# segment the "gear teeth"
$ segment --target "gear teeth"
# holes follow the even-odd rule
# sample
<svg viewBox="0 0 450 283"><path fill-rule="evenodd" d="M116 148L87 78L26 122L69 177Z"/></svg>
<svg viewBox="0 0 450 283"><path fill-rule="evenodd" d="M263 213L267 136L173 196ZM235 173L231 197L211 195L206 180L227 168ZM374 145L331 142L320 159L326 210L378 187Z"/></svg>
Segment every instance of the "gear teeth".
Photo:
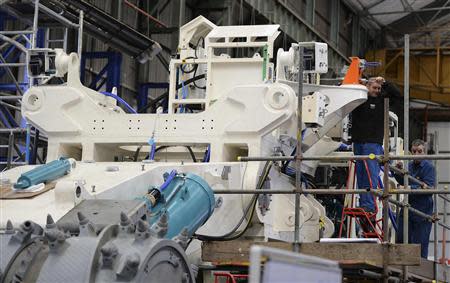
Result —
<svg viewBox="0 0 450 283"><path fill-rule="evenodd" d="M163 224L161 225L165 225L167 226L168 221L168 217L167 212L164 212L161 216L159 220L159 223Z"/></svg>
<svg viewBox="0 0 450 283"><path fill-rule="evenodd" d="M184 250L185 248L186 250L189 239L189 232L187 228L184 228L177 236L172 239L179 244Z"/></svg>
<svg viewBox="0 0 450 283"><path fill-rule="evenodd" d="M147 232L148 230L148 226L147 222L144 221L140 219L137 223L137 227L136 231L139 232Z"/></svg>
<svg viewBox="0 0 450 283"><path fill-rule="evenodd" d="M80 236L97 236L96 229L94 226L85 215L81 212L77 212L77 216L79 221L80 229L79 237Z"/></svg>
<svg viewBox="0 0 450 283"><path fill-rule="evenodd" d="M143 240L149 237L150 236L150 232L148 223L145 221L140 219L137 223L136 225L135 238L137 240Z"/></svg>
<svg viewBox="0 0 450 283"><path fill-rule="evenodd" d="M122 279L129 280L133 279L135 276L137 272L140 262L140 258L139 254L135 253L133 253L126 256L123 263L120 267L116 274Z"/></svg>
<svg viewBox="0 0 450 283"><path fill-rule="evenodd" d="M66 238L65 233L62 232L62 231L55 229L51 229L46 231L45 232L45 237L48 241L50 250L53 251L55 251L65 242Z"/></svg>
<svg viewBox="0 0 450 283"><path fill-rule="evenodd" d="M33 231L33 223L30 221L24 221L19 227L13 236L13 238L21 243L23 243L30 239L31 235Z"/></svg>
<svg viewBox="0 0 450 283"><path fill-rule="evenodd" d="M11 220L7 220L5 233L8 234L13 234L15 231L12 223Z"/></svg>
<svg viewBox="0 0 450 283"><path fill-rule="evenodd" d="M135 229L135 225L131 223L131 221L130 219L125 212L122 211L120 214L120 223L119 230L120 228L120 233L134 233Z"/></svg>
<svg viewBox="0 0 450 283"><path fill-rule="evenodd" d="M126 213L122 211L120 214L120 225L123 226L127 226L131 224L131 222L129 218Z"/></svg>
<svg viewBox="0 0 450 283"><path fill-rule="evenodd" d="M56 225L51 215L49 213L47 216L46 225L46 229L55 229L56 227Z"/></svg>
<svg viewBox="0 0 450 283"><path fill-rule="evenodd" d="M187 227L186 227L181 231L180 235L186 238L188 238L189 232Z"/></svg>
<svg viewBox="0 0 450 283"><path fill-rule="evenodd" d="M167 233L168 229L168 217L167 212L164 212L161 216L156 225L155 230L156 233L159 238L163 238Z"/></svg>
<svg viewBox="0 0 450 283"><path fill-rule="evenodd" d="M77 212L77 215L79 222L80 225L86 225L89 221L89 219L81 212Z"/></svg>
<svg viewBox="0 0 450 283"><path fill-rule="evenodd" d="M100 251L102 255L102 267L105 268L111 268L114 262L114 261L118 254L118 250L117 246L113 243L111 242L109 242L103 246L100 250Z"/></svg>
<svg viewBox="0 0 450 283"><path fill-rule="evenodd" d="M53 242L57 240L57 231L49 230L50 231L46 231L45 234L46 239L50 242Z"/></svg>

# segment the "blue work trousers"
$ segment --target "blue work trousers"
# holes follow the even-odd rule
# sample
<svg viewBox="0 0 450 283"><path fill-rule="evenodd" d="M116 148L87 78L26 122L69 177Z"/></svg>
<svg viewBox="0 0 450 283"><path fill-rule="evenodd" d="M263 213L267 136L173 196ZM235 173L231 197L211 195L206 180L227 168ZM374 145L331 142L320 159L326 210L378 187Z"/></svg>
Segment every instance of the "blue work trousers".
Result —
<svg viewBox="0 0 450 283"><path fill-rule="evenodd" d="M356 169L357 185L358 189L378 188L382 186L378 183L378 178L380 171L380 166L378 160L356 160ZM375 143L354 143L353 146L354 155L367 155L372 154L379 155L383 154L383 149L381 144ZM374 196L369 193L365 194L360 194L360 200L359 198L360 207L364 208L367 211L373 212L375 209ZM367 171L368 171L370 175L370 180L368 176ZM365 163L367 163L367 167L366 169Z"/></svg>
<svg viewBox="0 0 450 283"><path fill-rule="evenodd" d="M427 258L428 254L428 250L430 234L431 233L432 223L422 218L420 220L416 217L411 217L413 213L409 212L408 225L408 243L421 244L421 258ZM402 210L399 217L398 223L399 223L398 227L397 236L397 243L403 243L403 210Z"/></svg>

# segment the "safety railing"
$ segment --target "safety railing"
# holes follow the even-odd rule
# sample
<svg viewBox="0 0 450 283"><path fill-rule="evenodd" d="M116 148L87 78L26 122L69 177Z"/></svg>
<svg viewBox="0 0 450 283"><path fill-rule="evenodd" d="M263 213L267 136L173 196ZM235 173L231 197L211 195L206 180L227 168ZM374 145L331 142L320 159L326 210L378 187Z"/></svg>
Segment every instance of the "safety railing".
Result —
<svg viewBox="0 0 450 283"><path fill-rule="evenodd" d="M310 157L286 156L240 157L237 159L243 162L264 161L269 162L298 160L333 161L372 160L377 160L383 163L396 174L407 176L408 180L419 185L422 189L405 189L389 188L388 174L384 174L385 176L384 186L388 189L376 189L372 188L367 190L355 189L357 190L337 189L333 188L327 189L302 189L301 187L291 190L272 190L268 189L254 190L215 190L214 193L219 194L294 194L299 195L303 194L330 195L365 194L370 193L379 197L384 201L383 208L388 207L385 203L390 203L403 208L406 214L406 210L435 224L443 227L443 238L442 242L443 256L440 261L445 261L445 234L450 228L445 222L446 210L444 210L444 219L439 219L437 213L429 215L410 206L408 202L400 201L390 198L391 195L417 195L432 194L440 197L446 201L450 201L450 198L443 195L450 194L450 190L444 189L432 188L425 183L410 175L408 171L399 169L388 164L390 160L450 160L450 154L438 154L434 155L402 155L404 156L388 155L344 156L320 156ZM383 213L383 226L387 226L389 217L388 213ZM389 235L387 228L383 239L386 243ZM296 201L294 209L299 209L300 205ZM403 224L408 230L408 222L403 222ZM435 249L435 257L436 255L436 247ZM437 207L437 200L435 204Z"/></svg>

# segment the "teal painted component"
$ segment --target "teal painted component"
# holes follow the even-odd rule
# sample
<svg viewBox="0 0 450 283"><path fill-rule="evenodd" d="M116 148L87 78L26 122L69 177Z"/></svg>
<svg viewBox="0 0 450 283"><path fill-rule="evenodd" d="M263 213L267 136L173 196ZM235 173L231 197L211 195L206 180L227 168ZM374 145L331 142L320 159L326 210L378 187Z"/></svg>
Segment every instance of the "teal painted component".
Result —
<svg viewBox="0 0 450 283"><path fill-rule="evenodd" d="M208 184L200 177L194 174L188 173L186 175L178 173L161 193L159 200L154 207L151 208L151 212L150 223L152 228L156 225L162 213L167 212L168 218L168 231L165 238L172 238L176 236L185 228L187 228L189 236L192 236L198 228L204 224L213 213L215 206L215 200L213 191Z"/></svg>
<svg viewBox="0 0 450 283"><path fill-rule="evenodd" d="M50 181L54 180L66 174L70 171L72 164L68 159L64 158L60 158L59 160L55 160L43 165L41 165L33 169L22 174L14 185L14 189L25 189L31 186Z"/></svg>

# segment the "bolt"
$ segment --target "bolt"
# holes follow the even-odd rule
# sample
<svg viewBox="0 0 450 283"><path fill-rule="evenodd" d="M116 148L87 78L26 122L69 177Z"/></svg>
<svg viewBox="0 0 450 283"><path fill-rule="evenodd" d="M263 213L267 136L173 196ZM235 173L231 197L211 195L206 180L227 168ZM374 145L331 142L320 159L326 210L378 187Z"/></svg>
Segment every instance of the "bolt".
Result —
<svg viewBox="0 0 450 283"><path fill-rule="evenodd" d="M119 269L116 274L123 279L125 279L129 280L135 277L138 267L140 263L140 258L139 254L135 253L133 253L126 256L124 263Z"/></svg>
<svg viewBox="0 0 450 283"><path fill-rule="evenodd" d="M125 212L122 211L120 214L120 229L121 233L133 233L135 228L134 224L131 223L130 219Z"/></svg>
<svg viewBox="0 0 450 283"><path fill-rule="evenodd" d="M135 235L135 239L138 240L143 240L147 238L150 234L149 227L148 223L140 219L137 223L136 228Z"/></svg>
<svg viewBox="0 0 450 283"><path fill-rule="evenodd" d="M62 231L55 229L50 229L52 230L47 230L45 233L45 237L46 237L49 243L49 246L52 251L56 251L61 244L65 242L66 236Z"/></svg>
<svg viewBox="0 0 450 283"><path fill-rule="evenodd" d="M135 268L139 266L140 261L140 257L137 253L133 253L133 254L127 256L126 259L125 265L131 268Z"/></svg>
<svg viewBox="0 0 450 283"><path fill-rule="evenodd" d="M7 220L5 233L8 234L13 234L14 232L14 228L12 222L9 220Z"/></svg>
<svg viewBox="0 0 450 283"><path fill-rule="evenodd" d="M46 229L52 229L56 228L56 225L51 215L49 213L47 216L46 227Z"/></svg>
<svg viewBox="0 0 450 283"><path fill-rule="evenodd" d="M168 217L167 212L164 212L161 216L156 226L156 229L157 235L159 238L163 238L166 234L168 230Z"/></svg>
<svg viewBox="0 0 450 283"><path fill-rule="evenodd" d="M185 249L187 248L187 244L189 240L189 232L187 228L184 228L173 240L179 244L183 249Z"/></svg>
<svg viewBox="0 0 450 283"><path fill-rule="evenodd" d="M102 257L103 267L111 267L113 263L114 260L118 254L118 248L111 242L109 242L103 246L100 251L101 251Z"/></svg>
<svg viewBox="0 0 450 283"><path fill-rule="evenodd" d="M129 218L126 213L122 211L120 214L120 225L123 226L127 226L131 224L129 223L131 223Z"/></svg>
<svg viewBox="0 0 450 283"><path fill-rule="evenodd" d="M144 232L148 231L148 226L147 222L144 221L140 219L137 223L137 232Z"/></svg>
<svg viewBox="0 0 450 283"><path fill-rule="evenodd" d="M80 225L85 225L89 222L89 218L88 220L85 215L81 212L77 212L77 215L79 222Z"/></svg>

